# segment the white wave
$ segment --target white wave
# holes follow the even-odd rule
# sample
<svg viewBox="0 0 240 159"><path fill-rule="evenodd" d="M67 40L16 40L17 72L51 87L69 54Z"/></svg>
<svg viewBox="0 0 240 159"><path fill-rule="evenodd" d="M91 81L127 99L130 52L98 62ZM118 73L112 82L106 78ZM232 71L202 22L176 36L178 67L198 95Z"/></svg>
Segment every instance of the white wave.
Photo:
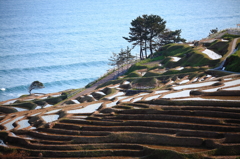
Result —
<svg viewBox="0 0 240 159"><path fill-rule="evenodd" d="M1 88L0 90L3 91L7 90L5 89L7 88Z"/></svg>

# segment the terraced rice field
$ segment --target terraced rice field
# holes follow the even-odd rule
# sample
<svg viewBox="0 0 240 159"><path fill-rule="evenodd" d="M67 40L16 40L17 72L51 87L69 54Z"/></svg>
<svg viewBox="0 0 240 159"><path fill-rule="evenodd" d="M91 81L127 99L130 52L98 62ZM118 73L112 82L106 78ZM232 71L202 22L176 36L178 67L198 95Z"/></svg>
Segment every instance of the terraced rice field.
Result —
<svg viewBox="0 0 240 159"><path fill-rule="evenodd" d="M136 92L129 95L127 90L121 88L121 84L111 85L76 98L67 100L62 104L41 109L37 109L7 114L2 113L0 117L0 137L1 141L0 148L13 148L29 152L30 158L37 158L39 155L47 158L155 158L172 158L176 159L189 158L235 158L240 155L240 90L236 90L240 85L239 76L236 75L219 78L215 77L205 79L201 81L194 81L187 78L178 79L172 83L170 89L163 89L141 92ZM108 90L114 89L115 92L108 94ZM216 89L214 92L204 91L209 89ZM184 80L188 80L188 83L179 83ZM198 99L199 98L208 99L204 101ZM122 84L131 84L129 81ZM213 99L224 99L222 100L211 100ZM220 82L221 80L222 84L215 84Z"/></svg>

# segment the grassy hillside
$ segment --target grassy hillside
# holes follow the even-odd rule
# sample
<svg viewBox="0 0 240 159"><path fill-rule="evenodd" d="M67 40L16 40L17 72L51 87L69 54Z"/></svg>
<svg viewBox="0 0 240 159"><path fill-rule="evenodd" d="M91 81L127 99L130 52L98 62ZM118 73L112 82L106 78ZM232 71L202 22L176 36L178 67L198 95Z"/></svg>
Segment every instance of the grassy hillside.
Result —
<svg viewBox="0 0 240 159"><path fill-rule="evenodd" d="M227 58L225 65L226 69L225 67L225 70L230 71L236 72L240 72L240 38L238 41L238 47L237 47L238 49L234 54Z"/></svg>
<svg viewBox="0 0 240 159"><path fill-rule="evenodd" d="M169 44L162 48L160 52L156 53L156 55L162 55L165 57L162 63L165 67L169 67L170 68L180 66L184 67L189 66L193 67L196 66L204 66L208 65L210 67L214 67L218 64L220 60L212 60L208 58L208 56L200 52L204 49L200 47L192 47L186 44ZM171 56L172 56L180 57L181 59L179 61L175 62L171 60Z"/></svg>
<svg viewBox="0 0 240 159"><path fill-rule="evenodd" d="M109 84L115 84L115 81L119 82L127 80L137 85L143 85L138 79L143 79L150 90L153 87L150 81L154 81L155 85L159 88L163 88L160 83L165 83L172 80L172 79L188 77L189 79L193 79L197 77L204 77L209 74L216 76L221 76L229 74L221 71L214 70L210 71L209 69L214 68L220 65L220 64L228 54L232 44L231 45L232 40L238 36L226 34L221 37L225 40L217 39L210 43L203 43L210 39L205 39L204 41L200 41L200 43L197 47L186 44L169 44L162 47L159 51L155 53L153 57L148 59L142 60L136 63L130 68L126 74L117 80L111 81L100 86L98 88L105 86ZM228 71L240 72L240 66L239 68L240 60L240 51L238 50L235 54L231 55L227 60L225 66ZM207 55L201 52L207 48L223 56L221 59L213 60ZM240 40L238 40L239 46L240 44Z"/></svg>
<svg viewBox="0 0 240 159"><path fill-rule="evenodd" d="M219 64L220 60L213 60L209 59L207 55L206 55L201 52L204 49L201 47L193 47L186 44L169 44L163 47L162 47L160 51L155 53L153 58L144 60L137 63L130 68L126 75L128 75L125 77L139 77L139 75L137 75L137 70L141 70L146 69L147 71L144 77L155 76L162 74L166 75L167 74L183 73L188 72L203 71L206 69L210 68L215 67ZM184 69L180 70L174 70L171 68L175 68L176 67L184 67ZM175 61L171 58L173 57L177 57L181 59L179 61ZM168 69L166 71L162 72L160 70L165 68L166 69ZM158 70L160 71L155 71L155 73L154 70ZM202 67L205 66L204 68Z"/></svg>
<svg viewBox="0 0 240 159"><path fill-rule="evenodd" d="M228 54L231 47L231 41L235 38L240 37L235 35L226 34L222 36L223 41L219 39L214 41L210 43L204 43L203 47L201 44L198 47L190 46L187 44L169 44L162 47L159 51L154 54L153 58L144 60L137 63L130 68L126 74L125 78L134 77L152 77L164 75L181 73L194 72L203 72L210 68L214 68L220 65L220 64ZM239 49L235 54L231 55L227 60L226 65L225 63L226 70L236 72L240 72L240 53ZM207 55L201 52L207 48L217 53L223 57L223 58L215 60L210 59ZM175 62L173 58L178 58L179 60ZM238 49L240 44L240 40L238 40ZM143 76L142 73L145 69L145 73Z"/></svg>

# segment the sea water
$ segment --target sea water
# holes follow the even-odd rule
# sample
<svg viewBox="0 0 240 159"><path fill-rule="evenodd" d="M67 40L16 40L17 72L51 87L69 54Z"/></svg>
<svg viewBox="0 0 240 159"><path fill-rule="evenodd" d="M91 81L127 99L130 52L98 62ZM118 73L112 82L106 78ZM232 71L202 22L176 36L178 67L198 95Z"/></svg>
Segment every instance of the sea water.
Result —
<svg viewBox="0 0 240 159"><path fill-rule="evenodd" d="M144 14L155 14L161 16L166 22L167 28L173 30L182 29L182 37L190 41L207 37L210 30L218 27L219 30L223 29L236 27L240 20L239 0L204 0L200 1L190 0L154 0L150 1L142 0L52 0L0 0L0 101L18 97L23 94L28 94L28 87L33 81L37 80L43 83L45 88L38 90L33 90L32 93L47 93L60 91L73 88L80 88L104 74L107 70L111 68L108 64L108 60L113 52L118 53L121 49L131 45L121 37L128 35L130 24L133 19ZM139 52L135 49L131 52L135 55Z"/></svg>

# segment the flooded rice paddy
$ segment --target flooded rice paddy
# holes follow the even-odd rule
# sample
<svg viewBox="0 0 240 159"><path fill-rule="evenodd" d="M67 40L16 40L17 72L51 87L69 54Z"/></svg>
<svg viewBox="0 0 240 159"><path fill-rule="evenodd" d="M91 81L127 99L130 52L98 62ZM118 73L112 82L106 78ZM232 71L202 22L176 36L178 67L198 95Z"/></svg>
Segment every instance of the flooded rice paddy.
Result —
<svg viewBox="0 0 240 159"><path fill-rule="evenodd" d="M73 114L80 113L92 113L98 109L102 104L102 103L103 102L99 103L92 104L80 109L76 109L67 111L67 113L71 113L69 114L75 113Z"/></svg>
<svg viewBox="0 0 240 159"><path fill-rule="evenodd" d="M13 119L13 120L4 125L5 126L7 131L13 129L14 129L13 123L23 118L25 116L20 116Z"/></svg>
<svg viewBox="0 0 240 159"><path fill-rule="evenodd" d="M42 119L47 123L52 122L58 120L59 116L60 115L44 115L46 116L42 116Z"/></svg>

